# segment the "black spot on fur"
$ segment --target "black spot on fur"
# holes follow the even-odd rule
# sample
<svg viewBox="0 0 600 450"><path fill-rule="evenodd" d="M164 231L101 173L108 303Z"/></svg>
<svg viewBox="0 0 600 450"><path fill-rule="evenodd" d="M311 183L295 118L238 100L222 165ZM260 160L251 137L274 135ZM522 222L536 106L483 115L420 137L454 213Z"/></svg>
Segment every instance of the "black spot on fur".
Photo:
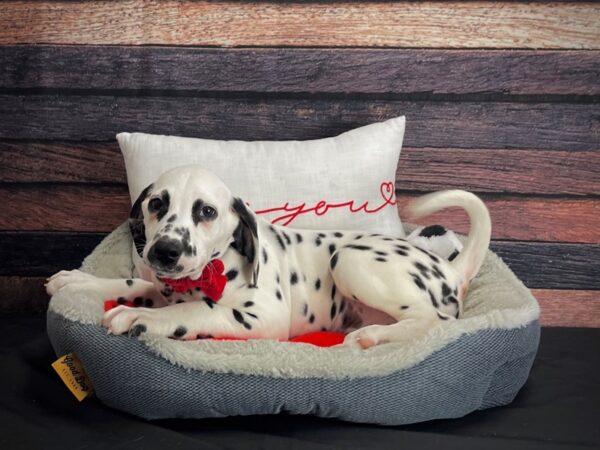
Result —
<svg viewBox="0 0 600 450"><path fill-rule="evenodd" d="M290 245L292 242L290 236L286 233L284 232L286 231L282 231L282 234L287 244Z"/></svg>
<svg viewBox="0 0 600 450"><path fill-rule="evenodd" d="M343 233L339 232L334 232L333 235L334 237L339 238L343 237Z"/></svg>
<svg viewBox="0 0 600 450"><path fill-rule="evenodd" d="M277 299L280 300L282 300L282 295L280 290L278 289L277 289L275 294Z"/></svg>
<svg viewBox="0 0 600 450"><path fill-rule="evenodd" d="M202 299L207 305L208 306L212 309L214 308L214 301L208 297L203 297Z"/></svg>
<svg viewBox="0 0 600 450"><path fill-rule="evenodd" d="M136 325L130 329L128 335L132 337L137 337L142 333L146 332L147 331L147 327L143 324L138 324Z"/></svg>
<svg viewBox="0 0 600 450"><path fill-rule="evenodd" d="M244 319L242 314L236 309L232 309L232 312L235 320L240 323L244 323Z"/></svg>
<svg viewBox="0 0 600 450"><path fill-rule="evenodd" d="M144 301L142 297L135 297L133 301L134 305L139 306L141 306L142 305Z"/></svg>
<svg viewBox="0 0 600 450"><path fill-rule="evenodd" d="M256 319L258 319L258 316L255 314L248 312L246 312L247 315L252 317Z"/></svg>
<svg viewBox="0 0 600 450"><path fill-rule="evenodd" d="M336 291L336 286L335 283L332 287L331 294L332 301L333 300L335 299Z"/></svg>
<svg viewBox="0 0 600 450"><path fill-rule="evenodd" d="M286 245L284 241L277 231L273 226L269 226L269 228L275 236L278 242L282 249L282 250L286 250Z"/></svg>
<svg viewBox="0 0 600 450"><path fill-rule="evenodd" d="M317 237L315 240L315 244L316 246L320 246L322 243L322 241L320 237Z"/></svg>
<svg viewBox="0 0 600 450"><path fill-rule="evenodd" d="M408 253L405 251L400 249L396 249L395 252L397 254L401 256L408 256Z"/></svg>
<svg viewBox="0 0 600 450"><path fill-rule="evenodd" d="M317 278L315 282L315 290L319 290L321 287L321 282L320 278Z"/></svg>
<svg viewBox="0 0 600 450"><path fill-rule="evenodd" d="M230 281L234 280L237 276L239 272L235 269L230 269L226 274L228 281Z"/></svg>
<svg viewBox="0 0 600 450"><path fill-rule="evenodd" d="M154 303L152 299L150 298L146 298L144 302L146 307L150 308L152 307Z"/></svg>
<svg viewBox="0 0 600 450"><path fill-rule="evenodd" d="M432 273L436 278L440 279L444 279L446 278L444 274L439 268L438 266L434 265L433 265L432 269Z"/></svg>
<svg viewBox="0 0 600 450"><path fill-rule="evenodd" d="M182 299L178 299L176 302L176 304L179 304L184 303L186 302Z"/></svg>
<svg viewBox="0 0 600 450"><path fill-rule="evenodd" d="M376 254L380 256L387 256L388 254L387 252L381 251L375 251L375 255Z"/></svg>
<svg viewBox="0 0 600 450"><path fill-rule="evenodd" d="M443 315L438 312L437 313L437 314L439 318L439 319L444 320L448 320L448 317L447 317Z"/></svg>
<svg viewBox="0 0 600 450"><path fill-rule="evenodd" d="M446 298L447 302L450 303L455 304L458 308L458 300L453 296L451 296Z"/></svg>
<svg viewBox="0 0 600 450"><path fill-rule="evenodd" d="M336 247L335 244L330 244L328 248L330 256L331 255L334 255L332 254L336 251Z"/></svg>
<svg viewBox="0 0 600 450"><path fill-rule="evenodd" d="M424 228L419 234L419 236L427 237L437 236L441 236L445 234L446 230L443 226L439 225L432 225Z"/></svg>
<svg viewBox="0 0 600 450"><path fill-rule="evenodd" d="M174 330L173 336L177 337L181 337L185 335L187 332L187 328L183 326L178 326L175 331Z"/></svg>
<svg viewBox="0 0 600 450"><path fill-rule="evenodd" d="M432 304L436 309L439 305L435 297L431 291L429 290L428 289L428 293Z"/></svg>
<svg viewBox="0 0 600 450"><path fill-rule="evenodd" d="M243 324L244 327L249 330L252 329L251 323L250 325L249 323L244 321Z"/></svg>
<svg viewBox="0 0 600 450"><path fill-rule="evenodd" d="M310 324L314 323L315 319L315 315L313 314L311 314L309 318L309 323L312 323Z"/></svg>
<svg viewBox="0 0 600 450"><path fill-rule="evenodd" d="M447 284L446 283L442 283L442 295L445 297L449 296L451 294L451 290Z"/></svg>
<svg viewBox="0 0 600 450"><path fill-rule="evenodd" d="M395 239L388 237L386 237L381 240L388 241L392 241Z"/></svg>
<svg viewBox="0 0 600 450"><path fill-rule="evenodd" d="M322 233L318 233L318 237L321 238L325 238L326 236L326 234Z"/></svg>
<svg viewBox="0 0 600 450"><path fill-rule="evenodd" d="M308 304L306 303L304 303L302 313L303 316L306 316L308 313Z"/></svg>
<svg viewBox="0 0 600 450"><path fill-rule="evenodd" d="M343 298L340 304L339 312L342 313L344 311L346 304L346 302Z"/></svg>
<svg viewBox="0 0 600 450"><path fill-rule="evenodd" d="M132 286L133 284L133 280L129 279L127 279L126 282L127 286Z"/></svg>
<svg viewBox="0 0 600 450"><path fill-rule="evenodd" d="M177 214L174 214L170 216L167 220L168 223L170 223L174 222L177 218Z"/></svg>
<svg viewBox="0 0 600 450"><path fill-rule="evenodd" d="M157 215L157 219L160 220L166 215L169 209L170 203L170 196L168 192L169 191L163 190L161 193L161 197L162 203L161 207L156 211Z"/></svg>
<svg viewBox="0 0 600 450"><path fill-rule="evenodd" d="M360 234L358 235L353 239L358 240L363 238L363 236L364 235Z"/></svg>
<svg viewBox="0 0 600 450"><path fill-rule="evenodd" d="M410 273L416 286L425 291L426 289L426 288L420 276L416 274Z"/></svg>
<svg viewBox="0 0 600 450"><path fill-rule="evenodd" d="M376 261L381 262L385 262L389 261L385 258L381 257L379 257L375 258Z"/></svg>
<svg viewBox="0 0 600 450"><path fill-rule="evenodd" d="M296 234L296 242L299 244L303 242L303 238L301 234L297 233Z"/></svg>
<svg viewBox="0 0 600 450"><path fill-rule="evenodd" d="M331 305L330 316L331 320L333 320L337 312L337 306L335 302Z"/></svg>
<svg viewBox="0 0 600 450"><path fill-rule="evenodd" d="M192 208L191 215L194 225L198 225L198 223L211 221L215 220L218 216L218 211L212 206L205 204L204 200L198 199L193 203Z"/></svg>
<svg viewBox="0 0 600 450"><path fill-rule="evenodd" d="M409 251L410 249L411 248L407 246L402 244L394 244L395 248L401 250L405 251Z"/></svg>
<svg viewBox="0 0 600 450"><path fill-rule="evenodd" d="M266 264L267 264L268 259L268 255L265 248L263 246L262 251L263 263Z"/></svg>
<svg viewBox="0 0 600 450"><path fill-rule="evenodd" d="M405 305L404 305L400 306L401 311L402 310L406 310L409 309L409 306Z"/></svg>
<svg viewBox="0 0 600 450"><path fill-rule="evenodd" d="M124 297L121 297L117 298L117 303L120 304L124 304L126 302L126 298Z"/></svg>
<svg viewBox="0 0 600 450"><path fill-rule="evenodd" d="M433 254L429 253L428 255L430 259L434 262L439 263L439 258Z"/></svg>
<svg viewBox="0 0 600 450"><path fill-rule="evenodd" d="M330 261L330 264L331 270L334 270L337 264L338 260L339 253L335 253L332 257Z"/></svg>
<svg viewBox="0 0 600 450"><path fill-rule="evenodd" d="M459 252L458 250L454 250L454 251L448 258L449 261L453 261L459 254Z"/></svg>
<svg viewBox="0 0 600 450"><path fill-rule="evenodd" d="M242 305L245 307L250 307L254 305L254 302L252 301L247 301Z"/></svg>
<svg viewBox="0 0 600 450"><path fill-rule="evenodd" d="M414 264L417 269L420 273L425 279L430 279L430 274L429 276L430 269L426 266L419 262L415 262Z"/></svg>
<svg viewBox="0 0 600 450"><path fill-rule="evenodd" d="M298 282L298 274L296 272L292 272L290 276L290 282L293 286L294 285Z"/></svg>
<svg viewBox="0 0 600 450"><path fill-rule="evenodd" d="M347 248L355 250L365 251L372 250L372 247L363 245L348 244L350 245L347 245L343 248Z"/></svg>

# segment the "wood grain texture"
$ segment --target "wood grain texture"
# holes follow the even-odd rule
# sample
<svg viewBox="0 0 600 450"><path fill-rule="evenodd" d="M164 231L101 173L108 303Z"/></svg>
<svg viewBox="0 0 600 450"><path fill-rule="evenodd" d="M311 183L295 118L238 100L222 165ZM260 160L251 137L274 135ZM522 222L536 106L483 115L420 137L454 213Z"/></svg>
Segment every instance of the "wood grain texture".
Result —
<svg viewBox="0 0 600 450"><path fill-rule="evenodd" d="M600 191L600 151L583 151L579 152L532 150L417 148L404 146L399 162L396 180L398 189L410 191L430 191L451 188L458 188L483 193L508 193L564 195L597 195ZM126 180L125 168L117 142L84 142L78 143L30 141L0 141L0 182L36 183L41 182L122 183Z"/></svg>
<svg viewBox="0 0 600 450"><path fill-rule="evenodd" d="M600 245L516 242L494 241L491 247L529 288L572 289L582 289L595 290L600 289L600 282L595 265L590 262L600 260ZM102 233L13 232L0 232L0 276L46 276L62 269L72 269L78 267L85 256L87 256L106 234Z"/></svg>
<svg viewBox="0 0 600 450"><path fill-rule="evenodd" d="M101 143L79 142L75 143L65 142L36 142L0 141L0 182L8 183L13 182L21 183L42 182L111 183L126 183L125 166L116 140L112 142Z"/></svg>
<svg viewBox="0 0 600 450"><path fill-rule="evenodd" d="M464 149L404 148L399 161L396 182L399 189L424 191L457 188L478 192L565 195L600 194L600 150L583 152L492 149L494 150Z"/></svg>
<svg viewBox="0 0 600 450"><path fill-rule="evenodd" d="M596 328L600 327L600 291L580 291L564 290L536 289L531 291L538 301L541 309L540 320L542 326L552 326L563 327L567 326L584 327L591 327Z"/></svg>
<svg viewBox="0 0 600 450"><path fill-rule="evenodd" d="M41 184L37 185L9 185L0 186L0 198L10 199L3 205L3 213L0 217L0 230L29 231L63 231L110 232L128 217L130 199L126 186L66 185ZM600 243L600 199L553 199L543 198L482 196L491 212L494 239L522 240L543 242ZM422 224L439 223L457 232L466 233L469 228L468 216L461 209L450 209L418 221ZM416 194L398 192L398 199L401 215L406 222L402 209Z"/></svg>
<svg viewBox="0 0 600 450"><path fill-rule="evenodd" d="M600 6L592 2L490 2L484 1L462 2L337 2L333 4L316 2L158 1L139 0L118 2L102 1L7 1L2 3L3 13L0 17L0 44L41 43L72 44L145 44L211 46L302 46L500 48L553 48L600 49Z"/></svg>
<svg viewBox="0 0 600 450"><path fill-rule="evenodd" d="M33 139L79 141L113 141L117 132L132 131L221 139L265 140L313 139L335 135L356 127L402 115L408 116L404 145L416 147L497 148L532 148L566 150L597 150L600 146L600 104L485 102L430 102L349 100L294 100L288 99L264 100L248 98L230 99L186 97L143 97L32 95L0 95L0 139Z"/></svg>
<svg viewBox="0 0 600 450"><path fill-rule="evenodd" d="M376 94L390 96L401 94L438 95L454 95L475 94L489 98L513 95L600 95L600 51L505 51L414 49L346 49L266 48L238 49L163 47L63 46L0 46L0 61L7 62L0 74L0 88L23 89L138 90L224 92L363 94Z"/></svg>
<svg viewBox="0 0 600 450"><path fill-rule="evenodd" d="M492 221L492 229L493 239L501 239L548 242L589 243L596 244L600 243L600 199L572 199L560 198L556 199L520 197L495 197L481 196L489 209ZM463 210L456 208L451 208L430 216L417 220L411 220L403 216L402 209L410 200L419 197L413 194L404 195L400 191L398 198L401 216L405 222L412 222L424 225L438 223L458 233L467 234L470 227L468 216Z"/></svg>

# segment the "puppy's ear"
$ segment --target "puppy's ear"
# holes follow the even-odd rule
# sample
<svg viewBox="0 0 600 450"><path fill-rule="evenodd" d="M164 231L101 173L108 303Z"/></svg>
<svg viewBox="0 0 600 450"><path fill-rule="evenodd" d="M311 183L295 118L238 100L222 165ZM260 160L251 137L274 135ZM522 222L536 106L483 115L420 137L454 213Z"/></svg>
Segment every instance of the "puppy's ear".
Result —
<svg viewBox="0 0 600 450"><path fill-rule="evenodd" d="M142 208L142 203L148 196L153 186L152 184L144 189L134 203L131 209L129 219L129 227L137 253L138 253L141 257L146 243L144 220Z"/></svg>
<svg viewBox="0 0 600 450"><path fill-rule="evenodd" d="M259 267L259 254L258 231L256 218L254 214L245 204L240 198L234 198L232 205L232 209L239 216L239 222L233 234L233 241L231 246L248 259L253 268L253 279L252 283L255 287L258 281Z"/></svg>

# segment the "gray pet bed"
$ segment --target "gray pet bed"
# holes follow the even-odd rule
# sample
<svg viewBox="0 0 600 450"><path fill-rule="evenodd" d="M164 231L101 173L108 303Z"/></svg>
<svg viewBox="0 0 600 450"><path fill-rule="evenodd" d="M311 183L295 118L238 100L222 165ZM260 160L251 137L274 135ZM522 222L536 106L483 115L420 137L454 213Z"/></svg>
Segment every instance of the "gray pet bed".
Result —
<svg viewBox="0 0 600 450"><path fill-rule="evenodd" d="M199 418L286 412L293 414L310 414L357 422L397 425L442 418L461 417L473 411L510 403L526 380L537 350L539 338L538 304L529 291L495 254L489 252L480 273L471 285L463 320L442 322L425 336L408 343L391 343L364 350L341 347L321 348L310 345L263 340L247 341L181 341L151 337L134 338L109 335L99 324L103 311L103 303L84 291L61 290L51 300L47 316L48 335L58 356L74 351L82 362L100 401L112 407L149 419L184 417ZM82 270L104 277L127 278L132 276L131 240L125 223L108 236L83 263Z"/></svg>

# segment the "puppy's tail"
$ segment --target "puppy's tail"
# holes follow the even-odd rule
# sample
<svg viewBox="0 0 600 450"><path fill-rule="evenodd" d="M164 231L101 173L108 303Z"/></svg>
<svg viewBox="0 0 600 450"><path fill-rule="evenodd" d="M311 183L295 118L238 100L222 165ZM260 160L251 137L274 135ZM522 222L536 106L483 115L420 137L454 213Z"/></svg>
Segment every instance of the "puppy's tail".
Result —
<svg viewBox="0 0 600 450"><path fill-rule="evenodd" d="M482 264L489 246L491 235L491 222L488 210L484 203L474 194L460 190L446 190L425 195L410 203L407 208L411 217L416 218L434 213L439 210L451 207L460 207L466 211L470 220L470 229L467 240L461 253L450 263L463 277L465 284L475 277Z"/></svg>

